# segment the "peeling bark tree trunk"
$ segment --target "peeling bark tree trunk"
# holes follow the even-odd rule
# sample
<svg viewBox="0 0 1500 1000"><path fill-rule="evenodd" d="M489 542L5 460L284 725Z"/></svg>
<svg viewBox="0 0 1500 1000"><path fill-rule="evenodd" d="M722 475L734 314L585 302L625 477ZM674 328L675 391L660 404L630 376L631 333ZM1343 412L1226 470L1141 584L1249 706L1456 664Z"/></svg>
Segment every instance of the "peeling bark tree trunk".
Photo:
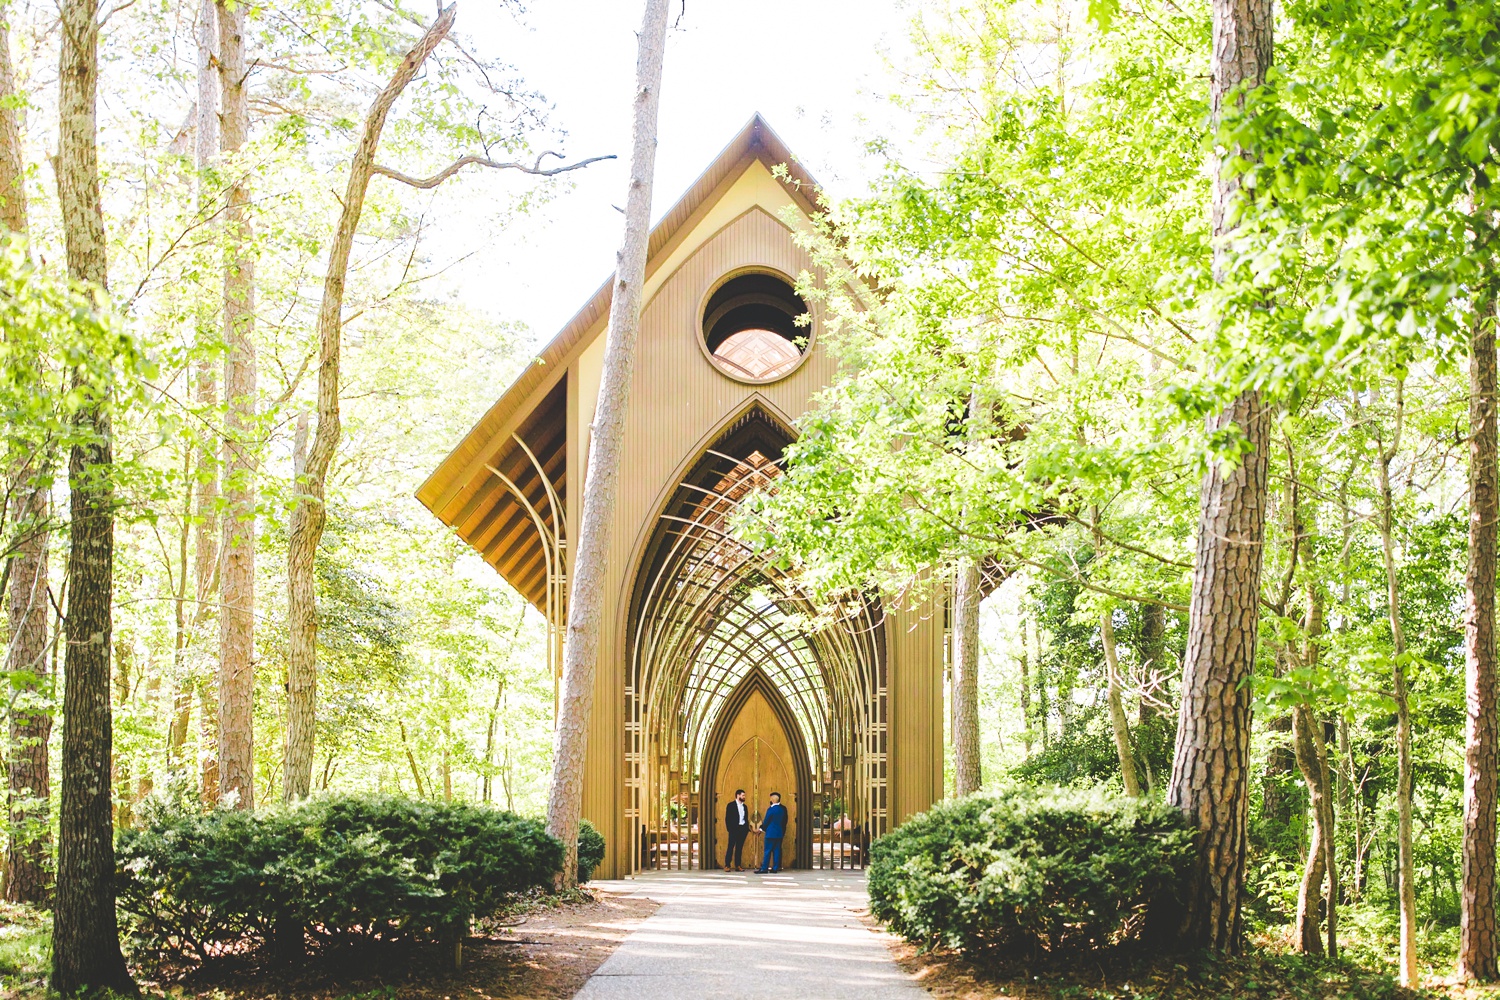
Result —
<svg viewBox="0 0 1500 1000"><path fill-rule="evenodd" d="M1158 604L1141 604L1141 625L1139 637L1138 655L1143 671L1143 688L1137 709L1137 727L1145 727L1158 716L1155 700L1164 682L1167 659L1165 628L1165 610ZM1141 760L1146 794L1155 794L1159 780L1148 754L1143 753Z"/></svg>
<svg viewBox="0 0 1500 1000"><path fill-rule="evenodd" d="M1313 823L1307 859L1299 892L1296 925L1297 946L1303 953L1322 955L1325 950L1320 934L1319 906L1322 899L1327 919L1327 955L1337 958L1337 926L1338 872L1336 860L1336 832L1332 782L1322 724L1310 705L1300 704L1293 708L1292 716L1295 756L1309 793ZM1317 637L1322 634L1323 621L1321 592L1309 581L1304 628L1307 638L1301 662L1308 667L1317 661ZM1326 877L1328 886L1325 894L1321 891Z"/></svg>
<svg viewBox="0 0 1500 1000"><path fill-rule="evenodd" d="M1211 430L1238 425L1250 446L1240 464L1230 470L1215 462L1203 482L1178 733L1168 799L1198 831L1197 850L1186 888L1180 939L1185 945L1235 952L1241 946L1241 893L1247 846L1247 817L1251 708L1249 684L1256 649L1270 417L1258 392L1246 391L1211 422ZM1212 104L1216 116L1236 88L1260 85L1271 63L1273 51L1272 0L1213 0ZM1214 237L1221 237L1234 228L1227 211L1239 182L1224 169L1228 158L1245 154L1229 149L1215 174L1212 220ZM1224 249L1217 248L1215 269L1222 271Z"/></svg>
<svg viewBox="0 0 1500 1000"><path fill-rule="evenodd" d="M1130 744L1128 724L1123 702L1122 689L1112 616L1112 609L1106 608L1101 614L1101 641L1106 663L1108 678L1107 698L1115 744L1125 792L1128 796L1137 797L1141 795L1141 789Z"/></svg>
<svg viewBox="0 0 1500 1000"><path fill-rule="evenodd" d="M457 14L456 3L446 7L406 56L368 111L350 167L342 208L329 256L317 326L319 350L317 424L304 468L297 481L297 501L292 508L288 554L288 718L284 772L284 794L288 802L309 794L315 742L317 665L316 660L316 598L314 564L326 521L325 479L341 438L340 399L340 357L343 301L350 257L367 190L374 171L374 158L390 108L451 29Z"/></svg>
<svg viewBox="0 0 1500 1000"><path fill-rule="evenodd" d="M971 558L963 558L958 562L954 592L954 652L951 683L952 713L951 727L955 770L955 794L961 796L977 791L982 787L978 699L979 619L981 597L980 576L977 563Z"/></svg>
<svg viewBox="0 0 1500 1000"><path fill-rule="evenodd" d="M1321 777L1323 749L1310 709L1303 705L1296 705L1292 712L1294 743L1297 762L1309 790L1312 824L1308 853L1299 889L1294 936L1297 949L1305 954L1324 955L1324 944L1321 935L1320 905L1323 884L1328 868L1330 830L1327 824L1328 796Z"/></svg>
<svg viewBox="0 0 1500 1000"><path fill-rule="evenodd" d="M1467 707L1461 914L1458 972L1462 979L1489 981L1497 978L1496 886L1497 770L1500 766L1500 720L1497 716L1495 613L1497 538L1496 520L1500 515L1500 499L1497 495L1497 367L1493 289L1479 307L1471 333L1469 558L1467 567L1465 636Z"/></svg>
<svg viewBox="0 0 1500 1000"><path fill-rule="evenodd" d="M76 418L83 439L71 449L69 468L71 529L68 562L64 713L56 897L53 926L51 988L63 994L109 989L133 995L136 991L121 954L115 906L115 870L110 798L112 734L110 695L110 656L112 644L113 502L110 480L112 459L108 399L94 398L81 408ZM96 123L99 15L97 0L62 0L60 11L59 102L59 150L55 167L70 276L103 289L107 282L106 242L99 186Z"/></svg>
<svg viewBox="0 0 1500 1000"><path fill-rule="evenodd" d="M625 420L638 336L648 241L661 83L667 23L667 0L647 0L638 43L637 75L633 106L632 152L624 231L614 278L601 384L592 424L582 502L579 541L573 564L562 683L547 813L547 830L566 846L561 879L566 886L576 885L578 827L582 808L583 774L591 716L608 555Z"/></svg>
<svg viewBox="0 0 1500 1000"><path fill-rule="evenodd" d="M226 404L223 467L223 490L226 503L222 528L221 563L220 659L218 689L219 750L218 759L220 794L234 795L236 808L249 810L254 808L253 710L254 683L254 593L256 526L255 448L256 368L254 341L254 262L249 250L251 235L246 214L250 197L244 166L233 159L247 143L249 126L244 4L220 1L217 5L219 32L219 76L222 99L222 150L232 158L228 168L233 172L224 219L227 241L224 277L223 318L226 351L224 389Z"/></svg>
<svg viewBox="0 0 1500 1000"><path fill-rule="evenodd" d="M52 725L50 661L47 654L48 632L50 481L52 450L40 447L36 453L16 456L9 473L14 483L13 522L24 526L25 535L12 559L8 589L8 646L5 667L14 690L9 726L9 825L5 877L5 900L43 905L50 901L49 857L51 853L49 744ZM0 5L0 225L21 236L27 232L27 207L24 184L24 160L17 118L10 99L15 95L5 3Z"/></svg>

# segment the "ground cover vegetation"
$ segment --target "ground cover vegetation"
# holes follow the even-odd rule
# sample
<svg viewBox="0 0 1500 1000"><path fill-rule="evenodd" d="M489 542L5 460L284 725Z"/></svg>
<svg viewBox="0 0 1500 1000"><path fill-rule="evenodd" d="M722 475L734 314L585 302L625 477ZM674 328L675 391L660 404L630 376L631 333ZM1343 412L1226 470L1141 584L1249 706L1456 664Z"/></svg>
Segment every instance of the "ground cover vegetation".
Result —
<svg viewBox="0 0 1500 1000"><path fill-rule="evenodd" d="M913 132L875 142L890 165L872 194L834 205L805 240L820 268L801 280L844 367L792 444L780 488L742 516L742 530L823 594L875 589L897 600L947 592L956 639L949 672L953 790L1051 784L1160 799L1186 817L1197 843L1167 920L1183 943L1231 955L1253 945L1354 959L1413 986L1426 978L1495 979L1494 368L1494 193L1500 12L1491 4L981 2L924 6L898 98ZM944 806L895 836L872 873L872 906L915 942L986 950L964 908L994 920L1043 914L1046 898L1002 908L1042 867L1005 854L1009 791Z"/></svg>

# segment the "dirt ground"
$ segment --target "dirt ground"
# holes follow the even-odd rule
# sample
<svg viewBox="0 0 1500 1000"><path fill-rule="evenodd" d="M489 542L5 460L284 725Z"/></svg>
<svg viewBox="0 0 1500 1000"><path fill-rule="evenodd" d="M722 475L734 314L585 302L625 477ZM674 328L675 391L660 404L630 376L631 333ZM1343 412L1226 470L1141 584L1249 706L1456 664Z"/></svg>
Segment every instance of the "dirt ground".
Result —
<svg viewBox="0 0 1500 1000"><path fill-rule="evenodd" d="M626 936L658 908L658 903L590 889L588 901L540 906L505 922L508 926L483 927L466 941L462 972L445 968L446 955L436 948L394 949L341 959L328 955L312 958L306 972L267 972L254 967L225 964L155 981L137 973L144 995L211 1000L509 1000L548 1000L572 997ZM31 1000L45 996L42 982L11 982L5 996Z"/></svg>
<svg viewBox="0 0 1500 1000"><path fill-rule="evenodd" d="M887 933L888 948L900 967L936 1000L1162 1000L1225 1000L1244 997L1259 1000L1437 1000L1445 994L1399 988L1388 976L1340 963L1323 963L1251 948L1246 954L1220 962L1143 954L1120 954L1052 963L1008 962L992 968L979 966L948 950L927 951ZM864 919L876 926L866 912Z"/></svg>
<svg viewBox="0 0 1500 1000"><path fill-rule="evenodd" d="M1262 1000L1439 1000L1440 993L1399 988L1387 976L1344 965L1304 963L1281 956L1251 953L1220 963L1202 962L1188 963L1168 958L1138 956L1085 960L1066 965L1029 967L1020 962L993 969L979 968L952 952L940 951L924 953L909 943L893 939L890 948L898 963L933 997L942 1000L1169 1000L1228 1000L1235 997Z"/></svg>

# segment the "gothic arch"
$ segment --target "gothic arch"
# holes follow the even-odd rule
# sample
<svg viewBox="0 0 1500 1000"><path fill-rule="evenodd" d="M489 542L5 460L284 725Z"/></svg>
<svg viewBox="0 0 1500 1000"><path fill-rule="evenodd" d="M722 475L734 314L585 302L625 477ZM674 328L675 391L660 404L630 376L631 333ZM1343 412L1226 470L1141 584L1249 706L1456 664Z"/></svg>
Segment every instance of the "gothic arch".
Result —
<svg viewBox="0 0 1500 1000"><path fill-rule="evenodd" d="M714 798L713 780L722 764L728 736L735 718L753 694L760 693L770 705L791 745L796 782L794 808L805 814L797 828L796 868L810 867L813 837L812 809L814 801L812 775L808 764L809 756L790 706L763 672L753 668L730 694L709 738L704 758L702 795L703 803L702 867L717 867L717 859L722 849L717 842L717 818L725 804Z"/></svg>
<svg viewBox="0 0 1500 1000"><path fill-rule="evenodd" d="M863 864L865 843L885 808L885 666L878 605L858 593L835 605L815 602L771 560L736 537L730 523L740 502L757 490L774 489L790 429L754 400L719 427L668 492L638 554L627 614L626 720L627 814L636 831L632 868L691 868L706 864L713 841L713 778L721 720L732 717L731 703L754 673L786 710L787 733L799 744L798 772L809 776L798 806L808 822L799 824L799 858L820 866Z"/></svg>

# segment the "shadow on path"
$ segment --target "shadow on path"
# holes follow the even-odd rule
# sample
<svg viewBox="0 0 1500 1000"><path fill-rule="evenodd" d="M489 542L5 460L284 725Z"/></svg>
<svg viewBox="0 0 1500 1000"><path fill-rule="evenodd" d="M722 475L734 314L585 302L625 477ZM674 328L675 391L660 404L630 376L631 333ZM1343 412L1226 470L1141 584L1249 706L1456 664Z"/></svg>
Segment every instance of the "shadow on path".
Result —
<svg viewBox="0 0 1500 1000"><path fill-rule="evenodd" d="M745 1000L781 997L821 1000L914 1000L925 995L894 962L882 937L869 929L856 913L866 905L865 879L862 872L793 871L763 876L712 871L651 873L629 880L596 882L597 886L614 893L647 897L663 905L626 939L577 994L578 1000L627 1000L631 998Z"/></svg>

